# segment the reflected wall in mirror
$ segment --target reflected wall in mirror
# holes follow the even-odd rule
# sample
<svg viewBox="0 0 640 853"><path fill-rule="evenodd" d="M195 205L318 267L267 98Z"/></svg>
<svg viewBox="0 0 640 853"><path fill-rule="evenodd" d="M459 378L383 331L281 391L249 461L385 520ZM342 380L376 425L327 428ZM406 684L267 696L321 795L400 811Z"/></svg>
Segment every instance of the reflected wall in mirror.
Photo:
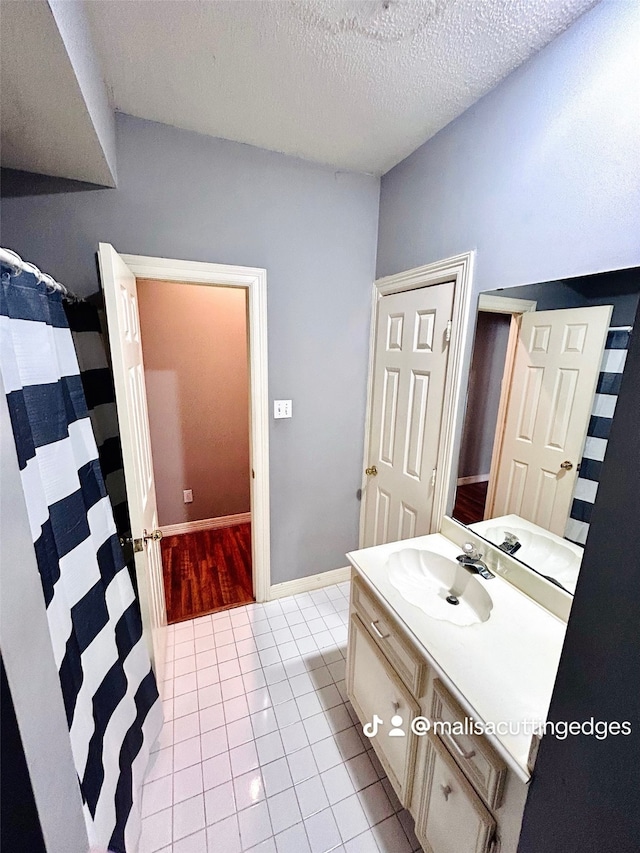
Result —
<svg viewBox="0 0 640 853"><path fill-rule="evenodd" d="M640 269L631 269L485 292L480 295L459 462L453 517L569 592L574 592L606 450L606 446L640 293Z"/></svg>

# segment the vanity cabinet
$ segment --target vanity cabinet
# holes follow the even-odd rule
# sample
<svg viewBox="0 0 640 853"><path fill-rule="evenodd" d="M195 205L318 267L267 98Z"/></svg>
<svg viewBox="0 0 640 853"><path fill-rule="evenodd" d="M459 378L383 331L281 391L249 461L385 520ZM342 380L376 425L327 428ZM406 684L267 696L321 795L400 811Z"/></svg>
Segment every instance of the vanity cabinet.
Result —
<svg viewBox="0 0 640 853"><path fill-rule="evenodd" d="M414 816L416 835L427 853L515 853L521 812L526 796L526 788L508 769L504 761L485 737L472 731L448 730L449 724L462 723L469 717L386 606L355 573L352 584L347 663L347 692L362 724L371 725L378 718L377 734L371 738L372 745L400 801ZM438 731L419 736L411 732L411 720L424 715L432 724L438 721L446 723Z"/></svg>

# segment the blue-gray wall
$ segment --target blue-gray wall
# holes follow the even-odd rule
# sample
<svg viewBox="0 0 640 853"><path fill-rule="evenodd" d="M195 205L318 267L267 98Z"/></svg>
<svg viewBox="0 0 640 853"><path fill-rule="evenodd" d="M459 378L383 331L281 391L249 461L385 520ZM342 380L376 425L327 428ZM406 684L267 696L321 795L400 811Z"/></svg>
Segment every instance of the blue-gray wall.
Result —
<svg viewBox="0 0 640 853"><path fill-rule="evenodd" d="M344 566L346 551L357 547L359 508L356 493L361 484L371 288L374 275L380 180L365 175L341 172L267 151L120 115L117 122L118 187L114 189L71 189L45 194L2 198L2 242L82 295L98 290L95 255L99 241L112 243L118 252L261 267L267 268L270 397L293 399L293 419L270 422L272 584Z"/></svg>
<svg viewBox="0 0 640 853"><path fill-rule="evenodd" d="M606 270L640 265L640 3L605 0L446 128L382 178L377 275L387 275L476 248L475 289L480 290L569 277Z"/></svg>

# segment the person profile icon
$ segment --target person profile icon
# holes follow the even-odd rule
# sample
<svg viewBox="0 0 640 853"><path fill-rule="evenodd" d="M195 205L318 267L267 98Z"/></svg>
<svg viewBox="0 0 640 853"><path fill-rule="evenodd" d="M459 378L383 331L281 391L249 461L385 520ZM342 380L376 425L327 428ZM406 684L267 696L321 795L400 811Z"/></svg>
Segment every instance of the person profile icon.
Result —
<svg viewBox="0 0 640 853"><path fill-rule="evenodd" d="M388 734L391 737L401 737L405 736L405 732L400 728L403 722L403 718L399 715L395 715L391 718L390 722L393 728L391 728Z"/></svg>

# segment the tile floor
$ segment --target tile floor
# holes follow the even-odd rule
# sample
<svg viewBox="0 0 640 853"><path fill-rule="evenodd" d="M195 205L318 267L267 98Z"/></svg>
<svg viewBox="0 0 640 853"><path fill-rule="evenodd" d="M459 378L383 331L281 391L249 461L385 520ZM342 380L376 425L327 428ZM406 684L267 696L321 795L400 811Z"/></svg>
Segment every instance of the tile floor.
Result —
<svg viewBox="0 0 640 853"><path fill-rule="evenodd" d="M263 604L253 604L170 626L164 703L166 720L143 791L143 825L140 853L364 853L409 853L420 850L409 813L402 809L346 697L345 676L349 583Z"/></svg>

